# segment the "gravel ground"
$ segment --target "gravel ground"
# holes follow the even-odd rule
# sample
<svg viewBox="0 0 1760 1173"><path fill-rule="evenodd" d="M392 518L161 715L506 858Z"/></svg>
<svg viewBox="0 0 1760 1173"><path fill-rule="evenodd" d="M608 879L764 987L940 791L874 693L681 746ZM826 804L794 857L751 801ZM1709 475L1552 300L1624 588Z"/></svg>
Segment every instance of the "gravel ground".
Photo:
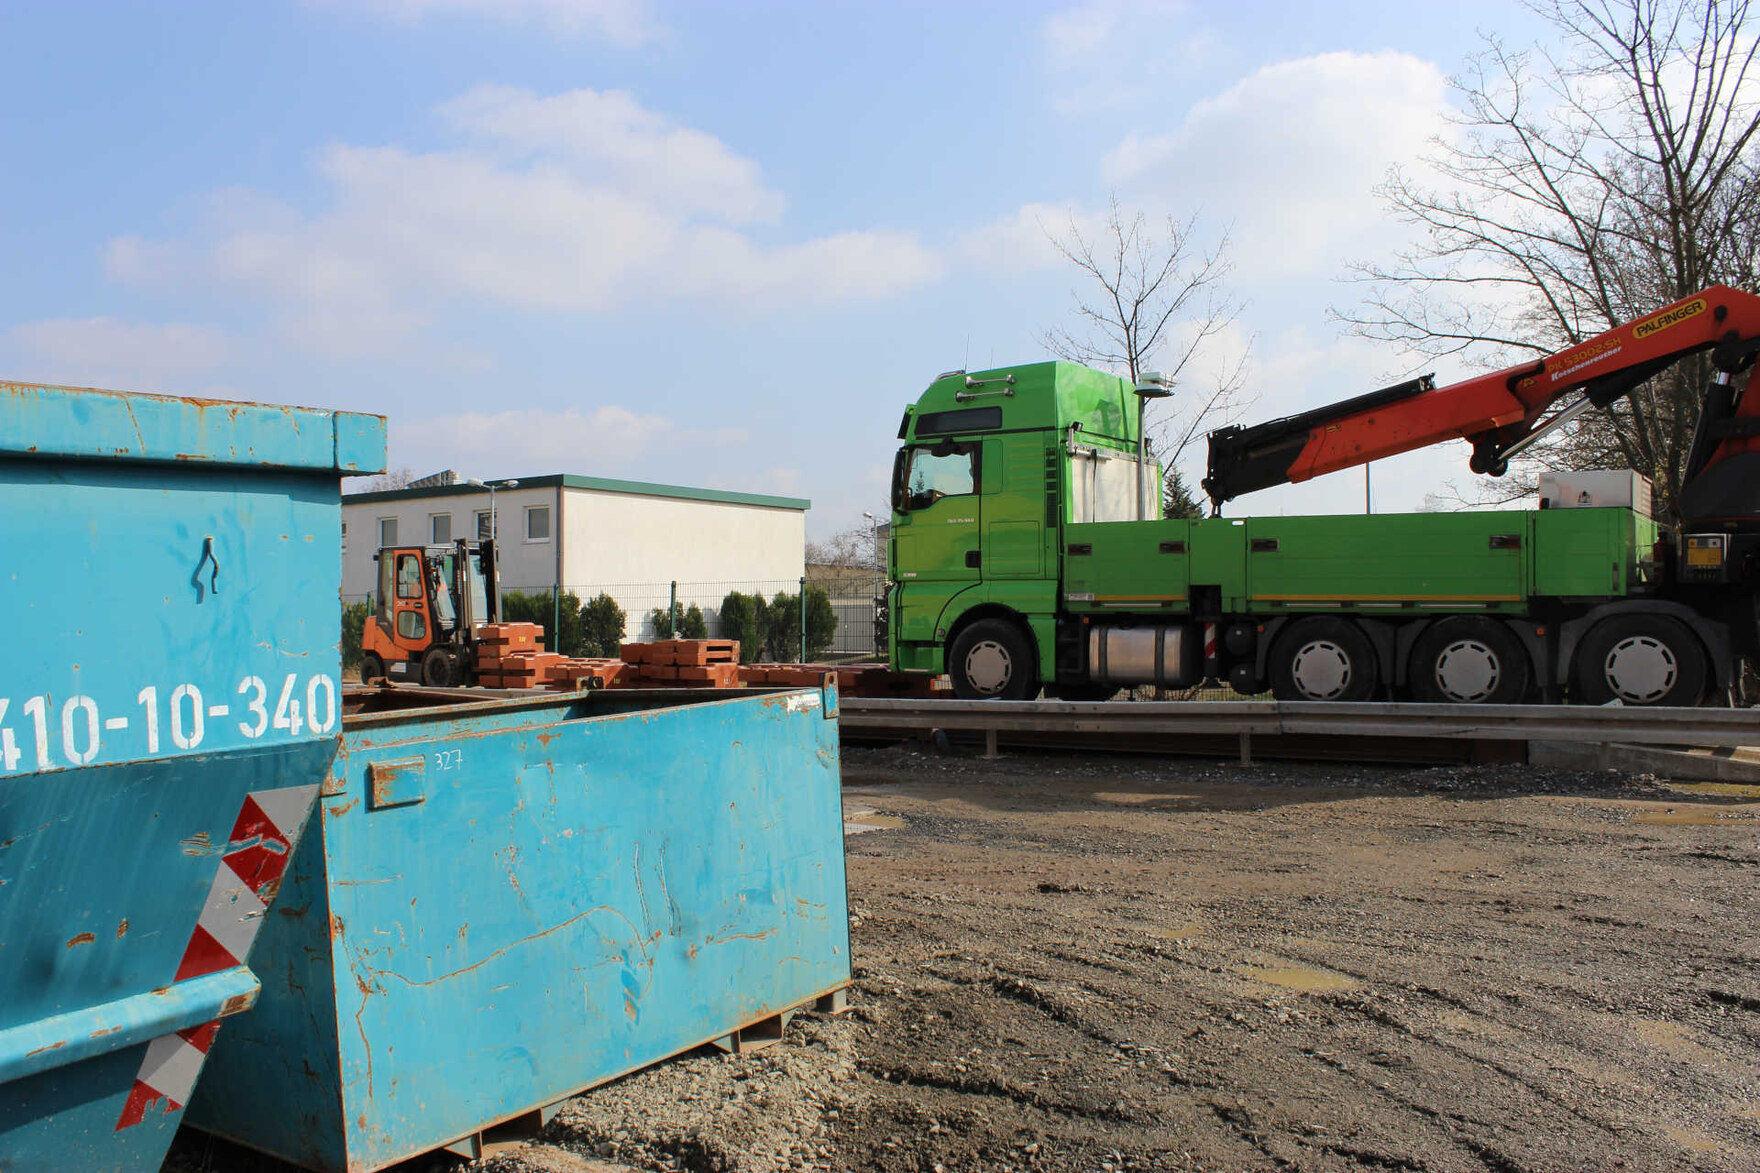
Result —
<svg viewBox="0 0 1760 1173"><path fill-rule="evenodd" d="M1751 1170L1760 1167L1760 892L1760 788L1669 785L1647 776L1502 767L1233 766L1175 759L1016 755L992 762L899 749L850 749L844 767L848 839L856 986L844 1016L799 1015L778 1047L744 1056L696 1052L570 1101L535 1145L469 1167L488 1173L592 1173L609 1169L772 1170L1466 1170ZM264 1162L185 1134L166 1167L173 1173L260 1173ZM411 1171L461 1167L432 1157Z"/></svg>

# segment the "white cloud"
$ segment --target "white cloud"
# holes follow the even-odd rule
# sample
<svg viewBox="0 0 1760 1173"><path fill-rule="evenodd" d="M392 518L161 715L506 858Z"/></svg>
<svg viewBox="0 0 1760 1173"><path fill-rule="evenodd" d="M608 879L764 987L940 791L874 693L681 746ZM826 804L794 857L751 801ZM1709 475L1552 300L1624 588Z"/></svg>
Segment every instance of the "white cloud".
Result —
<svg viewBox="0 0 1760 1173"><path fill-rule="evenodd" d="M1067 238L1072 223L1089 240L1104 229L1105 212L1077 210L1073 207L1034 202L963 235L955 243L953 254L964 266L978 270L1007 273L1019 273L1069 264L1051 240Z"/></svg>
<svg viewBox="0 0 1760 1173"><path fill-rule="evenodd" d="M478 137L478 146L418 153L395 146L332 145L317 160L334 196L325 210L307 217L249 191L220 193L195 241L171 245L123 237L111 243L110 274L140 284L215 282L276 304L282 328L326 354L391 354L451 306L486 302L527 310L590 314L684 298L734 312L885 298L939 277L941 260L908 232L852 230L791 243L763 244L740 230L746 222L779 216L783 199L762 184L758 167L706 133L679 126L621 94L581 90L545 98L520 89L483 87L441 108L442 118Z"/></svg>
<svg viewBox="0 0 1760 1173"><path fill-rule="evenodd" d="M576 90L545 97L517 87L484 85L442 105L439 112L450 124L529 157L562 159L579 180L609 182L621 190L681 213L708 213L735 224L775 220L784 209L783 196L763 186L756 162L738 155L711 134L678 125L665 116L643 108L628 91Z"/></svg>
<svg viewBox="0 0 1760 1173"><path fill-rule="evenodd" d="M1242 271L1285 280L1294 274L1335 273L1343 261L1372 251L1402 234L1371 191L1393 163L1415 159L1445 126L1446 79L1434 64L1397 51L1366 54L1338 52L1263 67L1218 95L1195 104L1176 128L1168 133L1128 136L1103 160L1103 176L1126 194L1175 192L1186 205L1234 222L1235 257Z"/></svg>
<svg viewBox="0 0 1760 1173"><path fill-rule="evenodd" d="M1067 114L1142 104L1164 91L1164 79L1169 72L1184 73L1228 55L1225 47L1210 32L1196 27L1192 5L1184 0L1093 0L1049 15L1041 25L1041 37L1051 74L1052 105Z"/></svg>
<svg viewBox="0 0 1760 1173"><path fill-rule="evenodd" d="M517 21L539 22L566 32L584 32L597 35L620 47L635 47L649 40L654 32L650 4L643 0L318 0L330 7L351 7L409 23L433 15L462 14Z"/></svg>
<svg viewBox="0 0 1760 1173"><path fill-rule="evenodd" d="M596 475L635 468L662 438L669 445L714 442L709 433L679 429L668 417L644 414L613 404L588 410L517 409L500 412L475 412L392 422L388 439L392 465L424 469L514 469Z"/></svg>
<svg viewBox="0 0 1760 1173"><path fill-rule="evenodd" d="M217 367L227 360L230 348L225 334L209 326L127 322L105 317L81 319L55 319L17 325L4 334L4 343L31 366L31 376L52 382L103 385L136 390L191 390L175 386L177 381Z"/></svg>

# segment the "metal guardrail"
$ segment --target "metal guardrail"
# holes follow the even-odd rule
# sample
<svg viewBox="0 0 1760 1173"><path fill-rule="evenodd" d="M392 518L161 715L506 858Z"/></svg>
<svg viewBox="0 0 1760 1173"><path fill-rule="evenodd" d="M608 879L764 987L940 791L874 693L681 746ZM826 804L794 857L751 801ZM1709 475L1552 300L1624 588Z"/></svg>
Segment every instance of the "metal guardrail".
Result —
<svg viewBox="0 0 1760 1173"><path fill-rule="evenodd" d="M840 727L853 733L936 731L985 733L987 754L994 754L1000 733L1033 733L1067 735L1229 735L1239 738L1242 761L1250 760L1252 736L1297 735L1372 738L1415 738L1481 741L1557 741L1713 747L1760 746L1760 709L1594 707L1559 705L1460 705L1375 702L1109 702L916 700L844 697L841 702Z"/></svg>

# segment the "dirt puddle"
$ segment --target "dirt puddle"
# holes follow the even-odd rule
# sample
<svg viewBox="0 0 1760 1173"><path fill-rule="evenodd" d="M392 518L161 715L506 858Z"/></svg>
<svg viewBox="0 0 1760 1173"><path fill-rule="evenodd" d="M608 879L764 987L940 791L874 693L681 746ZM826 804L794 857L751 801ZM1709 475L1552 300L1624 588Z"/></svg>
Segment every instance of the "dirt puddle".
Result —
<svg viewBox="0 0 1760 1173"><path fill-rule="evenodd" d="M1236 972L1252 980L1304 993L1337 991L1354 988L1359 984L1353 979L1335 972L1309 967L1289 965L1285 966L1236 966Z"/></svg>

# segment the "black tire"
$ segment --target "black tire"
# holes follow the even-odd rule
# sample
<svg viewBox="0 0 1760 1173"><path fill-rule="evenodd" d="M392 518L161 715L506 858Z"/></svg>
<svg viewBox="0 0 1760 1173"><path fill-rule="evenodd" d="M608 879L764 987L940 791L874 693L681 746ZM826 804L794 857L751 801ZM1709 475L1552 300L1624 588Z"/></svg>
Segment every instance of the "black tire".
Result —
<svg viewBox="0 0 1760 1173"><path fill-rule="evenodd" d="M1102 702L1111 700L1124 686L1078 682L1047 685L1045 689L1046 695L1050 699L1072 702Z"/></svg>
<svg viewBox="0 0 1760 1173"><path fill-rule="evenodd" d="M1701 644L1684 623L1665 615L1639 613L1612 616L1595 625L1578 646L1571 666L1572 700L1596 706L1618 700L1625 705L1697 706L1703 695L1708 673L1707 657Z"/></svg>
<svg viewBox="0 0 1760 1173"><path fill-rule="evenodd" d="M363 684L375 678L386 678L386 666L382 658L377 653L367 652L363 653L360 671Z"/></svg>
<svg viewBox="0 0 1760 1173"><path fill-rule="evenodd" d="M1031 645L1022 630L1013 623L1000 619L983 619L960 631L949 647L948 668L956 696L962 699L1024 699L1037 693L1039 686Z"/></svg>
<svg viewBox="0 0 1760 1173"><path fill-rule="evenodd" d="M1531 673L1527 653L1514 633L1496 620L1473 615L1442 619L1420 635L1413 645L1407 675L1408 686L1414 699L1428 703L1515 704L1527 698Z"/></svg>
<svg viewBox="0 0 1760 1173"><path fill-rule="evenodd" d="M1296 621L1282 631L1271 648L1268 663L1272 693L1280 701L1366 701L1375 695L1379 674L1374 648L1367 635L1356 624L1346 619L1314 616Z"/></svg>
<svg viewBox="0 0 1760 1173"><path fill-rule="evenodd" d="M421 671L422 681L425 686L439 688L453 687L458 681L457 663L447 648L432 648L427 652L422 661Z"/></svg>

